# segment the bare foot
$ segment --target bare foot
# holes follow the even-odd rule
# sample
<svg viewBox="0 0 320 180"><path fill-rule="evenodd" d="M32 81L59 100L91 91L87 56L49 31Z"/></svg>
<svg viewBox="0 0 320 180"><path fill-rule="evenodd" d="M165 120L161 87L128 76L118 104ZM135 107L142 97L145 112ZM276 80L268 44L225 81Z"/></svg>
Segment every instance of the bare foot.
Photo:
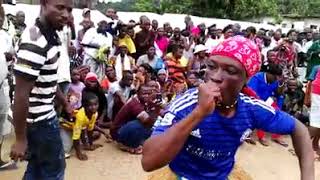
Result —
<svg viewBox="0 0 320 180"><path fill-rule="evenodd" d="M249 138L244 141L250 144L255 145L256 145L256 142L251 138Z"/></svg>
<svg viewBox="0 0 320 180"><path fill-rule="evenodd" d="M293 149L289 149L288 151L294 156L296 156L295 150Z"/></svg>
<svg viewBox="0 0 320 180"><path fill-rule="evenodd" d="M268 147L266 146L270 146L269 145L268 141L264 138L260 139L259 140L260 144L263 144L261 145Z"/></svg>
<svg viewBox="0 0 320 180"><path fill-rule="evenodd" d="M15 162L13 161L5 162L1 160L0 161L0 170L1 170L16 169L17 167Z"/></svg>
<svg viewBox="0 0 320 180"><path fill-rule="evenodd" d="M137 148L131 148L120 143L118 145L119 149L123 150L121 151L130 152L128 153L138 155L142 154L142 146L140 146Z"/></svg>
<svg viewBox="0 0 320 180"><path fill-rule="evenodd" d="M284 147L288 147L288 144L280 139L272 139L274 142Z"/></svg>

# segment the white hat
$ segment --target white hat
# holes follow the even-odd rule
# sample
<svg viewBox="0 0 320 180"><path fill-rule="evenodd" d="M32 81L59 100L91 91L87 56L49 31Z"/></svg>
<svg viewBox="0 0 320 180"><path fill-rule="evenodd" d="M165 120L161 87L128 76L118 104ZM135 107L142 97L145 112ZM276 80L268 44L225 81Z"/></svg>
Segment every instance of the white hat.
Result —
<svg viewBox="0 0 320 180"><path fill-rule="evenodd" d="M83 11L82 16L83 14L83 16L87 13L92 11L88 8L84 8Z"/></svg>
<svg viewBox="0 0 320 180"><path fill-rule="evenodd" d="M207 51L208 50L207 47L203 46L205 45L200 44L196 46L195 45L194 54L196 54L202 51Z"/></svg>

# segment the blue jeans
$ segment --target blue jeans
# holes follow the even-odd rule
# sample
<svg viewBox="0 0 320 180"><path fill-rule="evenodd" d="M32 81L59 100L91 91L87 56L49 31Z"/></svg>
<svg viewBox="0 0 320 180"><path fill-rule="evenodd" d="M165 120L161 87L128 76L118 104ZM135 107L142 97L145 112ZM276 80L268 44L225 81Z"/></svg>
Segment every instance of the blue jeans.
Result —
<svg viewBox="0 0 320 180"><path fill-rule="evenodd" d="M24 180L64 180L64 171L66 166L62 141L60 135L60 129L58 120L55 116L54 118L32 124L27 124L27 134L28 146L27 157L28 163L26 171L24 175Z"/></svg>
<svg viewBox="0 0 320 180"><path fill-rule="evenodd" d="M129 147L132 148L136 148L143 144L145 140L149 138L150 137L152 132L151 129L149 129L143 126L139 120L135 120L129 122L119 129L118 134L118 141L124 145Z"/></svg>

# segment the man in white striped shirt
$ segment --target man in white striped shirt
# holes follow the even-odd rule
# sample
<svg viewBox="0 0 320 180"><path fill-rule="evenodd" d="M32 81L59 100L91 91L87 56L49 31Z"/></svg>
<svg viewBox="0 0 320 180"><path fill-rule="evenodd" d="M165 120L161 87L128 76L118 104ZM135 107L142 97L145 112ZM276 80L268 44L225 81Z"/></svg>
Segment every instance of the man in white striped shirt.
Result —
<svg viewBox="0 0 320 180"><path fill-rule="evenodd" d="M29 162L23 179L51 179L60 180L64 179L64 174L65 164L63 148L59 129L59 125L54 108L53 100L56 98L67 109L68 105L63 95L57 86L57 79L58 59L60 56L59 47L61 43L56 31L62 30L71 16L73 0L41 0L41 9L40 16L36 21L35 25L24 31L21 38L21 43L17 54L18 60L14 68L16 79L15 97L13 114L16 136L16 141L13 145L11 151L11 158L16 161L25 157Z"/></svg>

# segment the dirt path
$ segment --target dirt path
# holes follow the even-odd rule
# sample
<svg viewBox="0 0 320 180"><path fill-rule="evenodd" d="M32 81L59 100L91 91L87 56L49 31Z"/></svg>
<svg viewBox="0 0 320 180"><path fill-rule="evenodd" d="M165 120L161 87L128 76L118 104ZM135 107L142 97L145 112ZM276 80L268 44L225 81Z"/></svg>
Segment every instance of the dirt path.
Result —
<svg viewBox="0 0 320 180"><path fill-rule="evenodd" d="M114 144L107 144L100 140L100 141L104 146L94 152L88 152L89 160L85 162L82 162L73 157L67 160L67 166L65 178L67 180L146 180L147 174L141 169L140 160L141 156L130 155L120 151L116 148ZM297 158L289 153L287 149L272 143L270 147L264 147L259 144L255 146L245 144L240 149L237 156L238 162L254 179L261 180L299 180L299 170ZM0 171L0 180L18 180L22 178L26 163L19 163L19 169L8 171ZM316 179L320 179L320 162L316 162ZM12 141L12 137L6 141L5 148L6 152L4 156L7 157L8 148Z"/></svg>

